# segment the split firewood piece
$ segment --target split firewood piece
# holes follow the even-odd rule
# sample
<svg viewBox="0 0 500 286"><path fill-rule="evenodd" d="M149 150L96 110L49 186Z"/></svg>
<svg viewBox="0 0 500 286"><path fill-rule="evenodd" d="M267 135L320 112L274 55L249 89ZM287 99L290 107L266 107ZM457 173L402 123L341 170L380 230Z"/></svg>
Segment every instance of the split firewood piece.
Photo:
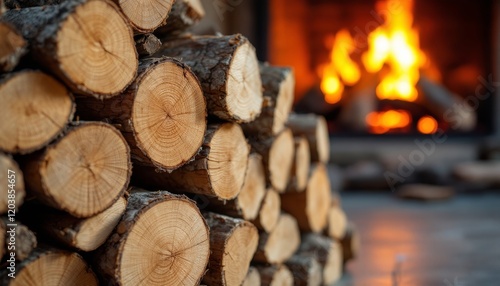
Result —
<svg viewBox="0 0 500 286"><path fill-rule="evenodd" d="M309 233L302 236L302 241L297 253L302 256L308 256L315 257L319 263L322 269L322 275L323 285L330 285L339 280L342 274L342 250L340 245L337 241L321 235Z"/></svg>
<svg viewBox="0 0 500 286"><path fill-rule="evenodd" d="M73 98L65 86L46 74L39 71L25 70L9 75L0 82L0 100L5 108L0 114L0 132L2 135L0 139L0 149L10 153L19 153L24 154L34 151L43 147L60 134L73 117L74 111L74 107Z"/></svg>
<svg viewBox="0 0 500 286"><path fill-rule="evenodd" d="M200 85L196 77L187 66L172 58L151 58L140 61L139 75L128 89L120 95L103 101L89 97L77 97L77 114L84 120L108 120L118 125L131 147L132 158L136 164L154 167L163 171L171 171L190 161L199 150L202 143L206 127L206 105Z"/></svg>
<svg viewBox="0 0 500 286"><path fill-rule="evenodd" d="M349 222L347 226L345 234L340 241L342 249L343 259L343 265L350 260L354 259L358 256L360 249L361 241L357 229L353 223Z"/></svg>
<svg viewBox="0 0 500 286"><path fill-rule="evenodd" d="M36 230L36 231L58 242L64 246L84 251L92 251L96 249L104 243L121 218L126 208L127 200L125 197L121 197L110 207L97 215L86 218L76 218L61 211L41 206L30 206L30 213L37 213L37 216L23 216L26 222Z"/></svg>
<svg viewBox="0 0 500 286"><path fill-rule="evenodd" d="M97 278L87 263L79 254L61 250L43 248L45 249L37 248L29 257L22 262L17 264L15 268L15 280L8 276L10 270L3 271L2 276L1 285L16 286L54 285L96 286L99 285Z"/></svg>
<svg viewBox="0 0 500 286"><path fill-rule="evenodd" d="M2 220L6 230L5 233L5 244L0 247L5 247L4 252L6 254L6 258L14 257L15 261L23 261L29 257L32 252L37 246L37 238L33 232L25 225L17 221L9 221L13 217L7 218L5 217L0 219Z"/></svg>
<svg viewBox="0 0 500 286"><path fill-rule="evenodd" d="M239 122L239 123L253 121L260 113L263 99L261 87L262 87L255 50L251 43L243 36L239 34L228 36L193 36L170 42L164 43L163 48L155 55L162 55L180 58L185 63L189 65L200 81L207 101L208 112L224 120Z"/></svg>
<svg viewBox="0 0 500 286"><path fill-rule="evenodd" d="M44 151L30 157L23 170L26 183L29 189L41 202L57 209L63 210L76 217L88 217L98 214L112 205L124 192L128 185L131 173L131 165L129 148L125 140L115 128L108 124L100 122L84 122L73 124L61 139L50 145Z"/></svg>
<svg viewBox="0 0 500 286"><path fill-rule="evenodd" d="M25 191L24 184L23 174L19 168L18 164L10 156L0 153L0 183L2 187L0 190L0 214L7 213L9 209L11 213L14 212L23 204L26 193Z"/></svg>
<svg viewBox="0 0 500 286"><path fill-rule="evenodd" d="M200 0L175 0L167 19L166 25L160 26L154 32L162 37L166 37L180 34L200 21L205 15L205 11L202 4Z"/></svg>
<svg viewBox="0 0 500 286"><path fill-rule="evenodd" d="M327 218L331 203L330 184L326 168L324 164L319 163L312 166L307 186L305 192L288 192L281 195L281 208L295 217L301 230L305 232L319 232L323 230L327 224Z"/></svg>
<svg viewBox="0 0 500 286"><path fill-rule="evenodd" d="M10 10L3 15L2 19L16 27L28 41L34 58L64 81L71 89L77 93L89 94L99 98L107 98L119 94L130 84L135 77L138 63L132 31L116 5L108 0L76 0L74 1L65 1L58 5L53 5Z"/></svg>
<svg viewBox="0 0 500 286"><path fill-rule="evenodd" d="M260 210L259 209L258 217L254 220L252 222L258 229L264 231L268 233L274 229L278 222L280 216L281 208L281 202L279 194L271 188L268 188L266 192L265 196L262 202Z"/></svg>
<svg viewBox="0 0 500 286"><path fill-rule="evenodd" d="M11 71L16 67L19 62L21 58L27 51L27 43L22 36L20 32L11 25L7 23L0 22L0 72L7 72ZM0 10L2 10L3 2L0 5ZM2 13L0 11L0 16Z"/></svg>
<svg viewBox="0 0 500 286"><path fill-rule="evenodd" d="M264 100L261 114L252 122L242 125L245 134L252 136L271 136L276 135L282 131L291 111L294 98L294 88L295 82L292 69L288 67L283 67L271 66L266 63L261 63L259 66L263 88L263 92Z"/></svg>
<svg viewBox="0 0 500 286"><path fill-rule="evenodd" d="M261 280L260 275L258 271L255 267L249 267L247 274L242 284L240 285L245 286L261 286Z"/></svg>
<svg viewBox="0 0 500 286"><path fill-rule="evenodd" d="M221 124L212 124L208 126L202 147L199 153L196 155L195 160L176 170L171 173L157 173L154 168L138 166L134 166L135 184L147 186L153 188L167 188L172 191L177 192L185 192L215 197L221 200L227 200L235 198L239 193L242 187L245 177L245 172L249 155L249 147L239 125L234 123L225 123Z"/></svg>
<svg viewBox="0 0 500 286"><path fill-rule="evenodd" d="M265 266L259 265L255 267L258 269L261 279L261 286L294 286L294 281L293 276L289 269L284 265L273 265Z"/></svg>
<svg viewBox="0 0 500 286"><path fill-rule="evenodd" d="M293 275L294 281L294 286L317 286L321 285L322 281L322 271L321 266L317 260L313 256L309 256L293 255L285 264L290 270Z"/></svg>
<svg viewBox="0 0 500 286"><path fill-rule="evenodd" d="M157 0L153 1L131 0L124 1L122 0L113 0L120 8L122 12L127 19L131 27L136 31L140 33L144 33L153 32L156 28L165 24L168 16L172 8L174 0Z"/></svg>
<svg viewBox="0 0 500 286"><path fill-rule="evenodd" d="M206 212L204 216L210 228L210 249L211 253L210 257L208 270L203 279L203 283L210 285L241 285L246 275L259 240L258 232L254 225L247 221L213 213Z"/></svg>
<svg viewBox="0 0 500 286"><path fill-rule="evenodd" d="M125 213L116 228L106 242L95 253L93 265L101 278L113 285L197 285L205 270L210 252L208 227L196 204L185 196L172 194L166 191L150 192L139 189L132 189Z"/></svg>
<svg viewBox="0 0 500 286"><path fill-rule="evenodd" d="M269 185L279 192L284 192L288 184L291 172L294 156L294 141L292 133L289 129L286 129L275 137L265 138L251 138L249 141L254 151L262 155L266 173L266 177Z"/></svg>
<svg viewBox="0 0 500 286"><path fill-rule="evenodd" d="M329 162L330 152L329 133L326 121L324 117L313 114L291 114L288 120L287 125L293 132L297 136L305 136L309 142L310 154L312 162L320 162L325 163Z"/></svg>
<svg viewBox="0 0 500 286"><path fill-rule="evenodd" d="M209 210L226 215L247 220L253 220L258 216L261 203L266 193L266 186L263 163L262 162L262 157L256 153L249 154L249 156L244 183L239 194L234 200L222 201L217 198L208 198L209 202L208 206Z"/></svg>
<svg viewBox="0 0 500 286"><path fill-rule="evenodd" d="M347 224L347 219L345 214L343 210L338 206L334 203L332 203L328 211L327 218L327 222L328 220L327 226L325 230L325 234L330 237L334 239L340 240L345 235Z"/></svg>
<svg viewBox="0 0 500 286"><path fill-rule="evenodd" d="M140 57L141 56L150 56L157 52L161 47L162 43L160 39L157 38L154 34L150 33L146 34L144 34L138 35L134 37L137 51Z"/></svg>
<svg viewBox="0 0 500 286"><path fill-rule="evenodd" d="M301 136L301 137L294 137L295 151L294 158L292 166L291 179L286 192L301 192L305 190L307 186L309 173L310 169L310 157L309 144L306 138Z"/></svg>
<svg viewBox="0 0 500 286"><path fill-rule="evenodd" d="M258 262L276 264L282 263L292 256L298 248L300 244L300 232L296 220L290 214L282 213L275 228L269 233L260 233L258 248L254 257L254 261Z"/></svg>

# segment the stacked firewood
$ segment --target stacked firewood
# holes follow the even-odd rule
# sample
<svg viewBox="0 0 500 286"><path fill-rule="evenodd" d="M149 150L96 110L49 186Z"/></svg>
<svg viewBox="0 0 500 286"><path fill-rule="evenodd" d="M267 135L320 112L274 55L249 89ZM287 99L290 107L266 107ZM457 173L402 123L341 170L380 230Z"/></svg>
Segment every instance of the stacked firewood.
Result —
<svg viewBox="0 0 500 286"><path fill-rule="evenodd" d="M325 119L314 115L290 115L293 99L294 77L291 69L258 62L253 45L242 35L218 36L193 36L185 31L202 18L204 11L198 0L156 1L50 0L0 0L0 98L3 109L0 115L0 215L0 252L2 285L245 285L315 285L332 283L340 277L343 260L356 256L356 234L347 224L338 198L332 197L326 165L329 158L329 141Z"/></svg>

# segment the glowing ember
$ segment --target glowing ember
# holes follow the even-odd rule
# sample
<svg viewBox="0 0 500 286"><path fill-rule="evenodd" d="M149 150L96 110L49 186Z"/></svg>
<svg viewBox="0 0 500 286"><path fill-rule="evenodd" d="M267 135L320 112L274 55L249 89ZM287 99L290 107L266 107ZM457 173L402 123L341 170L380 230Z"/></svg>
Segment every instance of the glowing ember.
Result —
<svg viewBox="0 0 500 286"><path fill-rule="evenodd" d="M433 117L429 116L425 116L421 118L420 118L417 124L417 127L420 133L421 132L423 134L432 134L436 132L438 127L438 122Z"/></svg>
<svg viewBox="0 0 500 286"><path fill-rule="evenodd" d="M403 110L387 110L389 111L373 112L367 115L366 120L371 132L378 134L383 134L396 129L402 129L409 126L411 122L411 116L407 111Z"/></svg>

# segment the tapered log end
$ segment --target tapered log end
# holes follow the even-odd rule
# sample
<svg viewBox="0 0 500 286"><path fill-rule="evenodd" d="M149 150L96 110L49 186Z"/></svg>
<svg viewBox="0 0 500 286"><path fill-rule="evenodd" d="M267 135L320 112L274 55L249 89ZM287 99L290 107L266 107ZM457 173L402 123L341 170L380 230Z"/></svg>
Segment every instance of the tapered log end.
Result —
<svg viewBox="0 0 500 286"><path fill-rule="evenodd" d="M343 210L338 206L332 205L328 211L328 219L327 234L332 238L341 240L345 236L347 228L347 219L345 214Z"/></svg>
<svg viewBox="0 0 500 286"><path fill-rule="evenodd" d="M274 141L269 151L268 161L269 175L271 184L276 191L280 192L284 192L289 182L294 156L294 141L292 133L289 129L286 129L278 135Z"/></svg>
<svg viewBox="0 0 500 286"><path fill-rule="evenodd" d="M0 85L0 100L5 108L0 114L0 122L4 123L0 126L0 149L12 153L27 153L41 148L58 135L60 134L68 122L72 118L74 110L74 106L71 95L63 85L49 76L39 71L23 71L6 78Z"/></svg>
<svg viewBox="0 0 500 286"><path fill-rule="evenodd" d="M269 233L275 228L278 222L280 216L281 206L281 202L279 194L271 188L266 191L266 196L264 197L257 221L259 228Z"/></svg>
<svg viewBox="0 0 500 286"><path fill-rule="evenodd" d="M309 224L309 229L314 232L321 232L327 225L327 218L331 203L331 189L326 166L322 164L318 164L314 169L309 180L306 192L306 213Z"/></svg>
<svg viewBox="0 0 500 286"><path fill-rule="evenodd" d="M248 165L243 186L237 198L237 202L242 212L243 219L252 220L258 216L261 203L266 193L266 185L264 169L261 156L256 153L251 153L248 160Z"/></svg>
<svg viewBox="0 0 500 286"><path fill-rule="evenodd" d="M292 256L298 248L300 244L300 232L295 218L288 214L282 213L275 228L273 230L268 236L261 237L261 241L259 243L259 251L256 256L257 261L270 263L274 264L278 264L282 263Z"/></svg>

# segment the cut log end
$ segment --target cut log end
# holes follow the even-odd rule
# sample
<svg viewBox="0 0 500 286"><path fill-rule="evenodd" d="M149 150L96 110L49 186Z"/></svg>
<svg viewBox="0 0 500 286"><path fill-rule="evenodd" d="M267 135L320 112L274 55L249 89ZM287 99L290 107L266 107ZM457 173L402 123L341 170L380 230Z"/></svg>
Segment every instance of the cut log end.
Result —
<svg viewBox="0 0 500 286"><path fill-rule="evenodd" d="M255 225L260 229L268 233L272 231L276 226L278 222L280 216L281 206L281 202L279 194L270 187L266 192L266 194L262 202L262 205L258 217L255 221Z"/></svg>
<svg viewBox="0 0 500 286"><path fill-rule="evenodd" d="M135 138L138 146L151 160L156 167L170 171L186 163L198 152L203 140L206 128L206 103L199 82L188 68L176 60L170 59L165 59L145 72L139 82L132 110L132 119Z"/></svg>
<svg viewBox="0 0 500 286"><path fill-rule="evenodd" d="M160 25L164 24L172 7L174 0L154 0L150 1L132 0L128 0L126 1L117 1L123 13L134 29L140 32L151 32Z"/></svg>
<svg viewBox="0 0 500 286"><path fill-rule="evenodd" d="M261 286L294 286L294 281L293 276L289 269L284 265L283 264L279 265L261 266L262 265L257 266L261 279Z"/></svg>
<svg viewBox="0 0 500 286"><path fill-rule="evenodd" d="M269 151L268 161L269 179L273 188L279 192L284 192L288 184L290 177L293 162L294 152L294 141L292 133L289 129L286 129L277 136L272 145Z"/></svg>
<svg viewBox="0 0 500 286"><path fill-rule="evenodd" d="M19 32L14 28L10 25L6 23L0 22L0 72L8 72L13 70L18 64L20 59L26 52L27 43ZM0 10L3 9L3 2L0 5ZM0 11L0 15L3 13Z"/></svg>
<svg viewBox="0 0 500 286"><path fill-rule="evenodd" d="M319 118L318 116L318 123L316 126L317 149L318 159L319 162L327 163L329 161L330 155L330 149L329 136L328 127L326 121L324 117L320 116Z"/></svg>
<svg viewBox="0 0 500 286"><path fill-rule="evenodd" d="M322 270L321 266L316 259L310 256L300 256L296 255L286 262L286 266L290 269L294 277L294 285L299 286L320 286L322 282Z"/></svg>
<svg viewBox="0 0 500 286"><path fill-rule="evenodd" d="M310 256L316 258L322 269L322 277L324 285L330 285L340 279L342 272L342 250L338 241L324 236L310 233L303 236L301 245L298 252L301 256Z"/></svg>
<svg viewBox="0 0 500 286"><path fill-rule="evenodd" d="M274 118L272 128L273 134L277 134L282 131L288 118L293 105L294 95L295 80L293 72L287 68L288 71L284 79L281 83L279 87L279 92L275 103Z"/></svg>
<svg viewBox="0 0 500 286"><path fill-rule="evenodd" d="M72 98L67 89L60 83L44 73L37 71L23 71L6 78L0 85L0 99L6 108L0 114L0 121L3 122L0 130L3 135L0 139L0 149L12 153L26 153L34 151L41 148L61 133L65 126L72 118L74 111L74 106Z"/></svg>
<svg viewBox="0 0 500 286"><path fill-rule="evenodd" d="M308 179L310 168L310 158L309 143L305 137L295 137L295 154L292 169L291 179L287 191L292 191L299 192L304 191L307 186Z"/></svg>
<svg viewBox="0 0 500 286"><path fill-rule="evenodd" d="M243 218L247 220L253 220L258 216L261 203L266 193L266 184L264 171L264 167L262 161L262 157L256 153L252 153L249 157L245 178L242 188L237 198L237 200L239 207L242 211Z"/></svg>
<svg viewBox="0 0 500 286"><path fill-rule="evenodd" d="M324 117L313 114L291 114L286 126L290 127L295 135L302 135L306 137L309 142L311 157L311 162L318 162L325 163L329 162L330 152L329 133L327 123Z"/></svg>
<svg viewBox="0 0 500 286"><path fill-rule="evenodd" d="M343 238L346 232L347 228L347 219L345 214L341 208L333 205L328 209L328 219L327 234L332 238L339 240Z"/></svg>
<svg viewBox="0 0 500 286"><path fill-rule="evenodd" d="M0 214L6 213L9 208L9 204L12 205L12 198L9 198L9 190L14 189L16 194L10 194L15 196L15 201L14 208L17 209L23 204L24 198L26 194L25 190L24 185L23 175L16 162L10 157L4 154L0 153L0 184L3 186L0 190Z"/></svg>
<svg viewBox="0 0 500 286"><path fill-rule="evenodd" d="M242 286L261 286L261 280L260 275L258 271L255 267L250 267L244 280L242 284Z"/></svg>

